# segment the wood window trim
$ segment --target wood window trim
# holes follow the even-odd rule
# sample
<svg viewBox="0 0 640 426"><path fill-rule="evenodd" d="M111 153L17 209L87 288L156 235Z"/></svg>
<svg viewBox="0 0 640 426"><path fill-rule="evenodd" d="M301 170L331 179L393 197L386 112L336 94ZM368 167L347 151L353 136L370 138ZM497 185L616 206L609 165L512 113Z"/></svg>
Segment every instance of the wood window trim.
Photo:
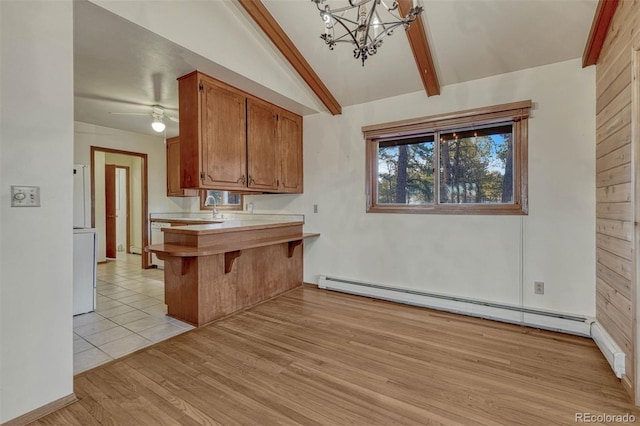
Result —
<svg viewBox="0 0 640 426"><path fill-rule="evenodd" d="M528 118L532 104L531 100L498 105L406 120L362 127L366 145L366 209L367 213L439 214L474 215L528 215ZM377 204L377 171L378 141L382 139L401 138L433 132L447 131L466 126L481 126L500 123L507 120L513 121L514 173L514 188L513 192L514 202L509 204L441 204L437 201L432 204L419 205Z"/></svg>
<svg viewBox="0 0 640 426"><path fill-rule="evenodd" d="M240 204L236 205L216 205L218 210L235 211L239 211L243 210L244 197L241 193L240 198ZM200 206L200 210L212 210L214 206L205 206L206 196L207 190L200 190L199 192Z"/></svg>

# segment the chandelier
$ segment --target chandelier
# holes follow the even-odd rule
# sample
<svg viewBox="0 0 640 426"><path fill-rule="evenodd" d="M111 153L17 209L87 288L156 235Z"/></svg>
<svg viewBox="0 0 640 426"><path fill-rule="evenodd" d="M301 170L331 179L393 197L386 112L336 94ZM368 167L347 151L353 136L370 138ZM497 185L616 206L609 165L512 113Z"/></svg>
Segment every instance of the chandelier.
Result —
<svg viewBox="0 0 640 426"><path fill-rule="evenodd" d="M354 58L361 59L363 67L366 60L370 55L374 55L382 44L384 37L390 36L397 27L402 26L407 30L412 22L422 13L423 8L415 3L404 18L400 16L398 2L393 0L390 7L384 0L347 0L348 4L343 7L331 9L328 4L323 4L328 0L311 0L317 7L324 22L325 32L321 37L332 51L337 43L350 43L354 45ZM383 17L378 13L382 11Z"/></svg>

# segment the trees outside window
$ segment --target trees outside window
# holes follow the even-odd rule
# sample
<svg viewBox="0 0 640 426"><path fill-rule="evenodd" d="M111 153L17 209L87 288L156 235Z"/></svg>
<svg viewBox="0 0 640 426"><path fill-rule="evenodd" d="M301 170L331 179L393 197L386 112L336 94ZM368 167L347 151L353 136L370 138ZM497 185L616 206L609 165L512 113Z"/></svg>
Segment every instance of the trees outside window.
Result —
<svg viewBox="0 0 640 426"><path fill-rule="evenodd" d="M440 203L472 203L481 204L496 203L509 204L513 202L513 126L510 124L477 130L441 133L440 138Z"/></svg>
<svg viewBox="0 0 640 426"><path fill-rule="evenodd" d="M219 210L242 210L243 199L242 195L226 191L212 190L204 190L200 192L200 210L210 210L214 207L210 205L205 206L205 203L208 196L213 196L216 202L216 205Z"/></svg>
<svg viewBox="0 0 640 426"><path fill-rule="evenodd" d="M406 213L491 214L527 214L527 125L530 101L514 104L502 105L475 110L384 125L371 126L363 129L367 142L367 175L368 212Z"/></svg>
<svg viewBox="0 0 640 426"><path fill-rule="evenodd" d="M433 203L435 194L434 187L435 182L434 175L434 148L433 135L429 135L422 138L396 141L380 142L378 146L378 202L384 204L426 204Z"/></svg>

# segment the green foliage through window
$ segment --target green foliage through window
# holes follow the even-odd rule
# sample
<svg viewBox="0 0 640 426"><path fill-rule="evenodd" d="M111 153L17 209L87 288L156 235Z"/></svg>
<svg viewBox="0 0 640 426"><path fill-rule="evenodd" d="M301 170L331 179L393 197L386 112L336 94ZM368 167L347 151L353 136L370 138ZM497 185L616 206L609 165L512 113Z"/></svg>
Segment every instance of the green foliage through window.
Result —
<svg viewBox="0 0 640 426"><path fill-rule="evenodd" d="M514 200L514 166L513 125L509 123L476 129L429 133L421 136L402 139L378 141L377 150L377 204L414 205L425 205L434 204L437 196L439 204L512 204ZM440 141L437 146L435 140Z"/></svg>
<svg viewBox="0 0 640 426"><path fill-rule="evenodd" d="M513 160L512 125L474 131L441 133L440 138L440 203L476 203L480 204L493 203L513 203Z"/></svg>
<svg viewBox="0 0 640 426"><path fill-rule="evenodd" d="M403 140L380 142L378 146L378 202L384 204L428 204L434 202L434 150L435 146L433 135L427 135L423 137Z"/></svg>

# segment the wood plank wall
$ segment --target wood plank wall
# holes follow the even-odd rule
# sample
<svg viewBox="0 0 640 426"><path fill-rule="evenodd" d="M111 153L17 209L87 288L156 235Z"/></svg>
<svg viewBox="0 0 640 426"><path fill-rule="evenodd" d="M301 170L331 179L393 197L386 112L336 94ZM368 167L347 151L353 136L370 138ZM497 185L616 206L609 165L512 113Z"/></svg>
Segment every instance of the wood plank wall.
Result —
<svg viewBox="0 0 640 426"><path fill-rule="evenodd" d="M596 202L596 318L626 353L626 374L621 382L633 397L635 388L634 335L634 314L635 310L633 285L634 277L634 223L632 151L631 138L632 120L632 42L640 21L640 4L635 0L622 0L617 8L596 67Z"/></svg>

